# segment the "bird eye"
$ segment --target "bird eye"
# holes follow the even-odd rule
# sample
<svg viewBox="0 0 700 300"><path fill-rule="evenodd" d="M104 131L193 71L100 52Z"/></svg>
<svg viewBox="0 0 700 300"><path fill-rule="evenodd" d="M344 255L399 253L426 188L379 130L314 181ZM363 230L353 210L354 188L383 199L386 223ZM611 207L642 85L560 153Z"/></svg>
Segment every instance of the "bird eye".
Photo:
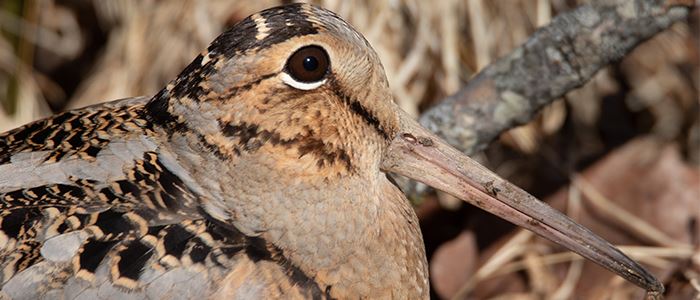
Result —
<svg viewBox="0 0 700 300"><path fill-rule="evenodd" d="M318 82L325 77L328 71L329 65L329 58L326 52L322 47L311 45L299 49L291 55L287 62L286 71L294 80L304 83Z"/></svg>

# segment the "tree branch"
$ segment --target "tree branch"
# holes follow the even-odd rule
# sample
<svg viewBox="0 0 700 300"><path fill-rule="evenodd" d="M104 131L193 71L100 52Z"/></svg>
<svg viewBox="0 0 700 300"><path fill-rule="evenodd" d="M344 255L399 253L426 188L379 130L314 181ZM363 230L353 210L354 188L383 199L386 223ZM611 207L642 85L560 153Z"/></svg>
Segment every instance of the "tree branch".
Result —
<svg viewBox="0 0 700 300"><path fill-rule="evenodd" d="M558 15L546 26L539 29L520 47L485 68L458 92L427 111L420 118L420 123L465 153L472 154L483 149L503 131L525 123L534 117L539 109L590 80L597 71L611 63L618 61L639 44L678 21L686 18L695 1L671 0L626 0L602 1L580 6L569 12ZM416 191L412 188L405 191Z"/></svg>
<svg viewBox="0 0 700 300"><path fill-rule="evenodd" d="M602 1L596 4L582 6L554 18L550 24L536 31L528 41L508 55L486 67L458 92L427 111L420 118L421 124L447 140L452 145L469 154L482 150L503 131L525 123L532 119L539 109L590 80L601 68L619 60L642 42L670 26L673 22L686 19L689 8L675 0L674 5L667 5L668 1L650 0Z"/></svg>

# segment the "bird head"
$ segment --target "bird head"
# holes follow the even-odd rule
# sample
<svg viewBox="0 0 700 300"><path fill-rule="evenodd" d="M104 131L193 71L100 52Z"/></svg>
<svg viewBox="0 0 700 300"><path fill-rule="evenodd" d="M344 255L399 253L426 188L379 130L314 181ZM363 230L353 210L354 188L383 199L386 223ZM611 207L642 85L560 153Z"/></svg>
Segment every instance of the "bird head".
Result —
<svg viewBox="0 0 700 300"><path fill-rule="evenodd" d="M175 130L186 129L197 131L205 142L224 159L245 155L261 155L273 151L279 163L279 171L299 177L318 178L329 180L366 173L378 173L381 158L398 129L399 117L379 58L365 39L344 21L331 12L308 5L290 5L266 10L247 18L220 36L182 72L180 76L159 93L149 105L152 119Z"/></svg>

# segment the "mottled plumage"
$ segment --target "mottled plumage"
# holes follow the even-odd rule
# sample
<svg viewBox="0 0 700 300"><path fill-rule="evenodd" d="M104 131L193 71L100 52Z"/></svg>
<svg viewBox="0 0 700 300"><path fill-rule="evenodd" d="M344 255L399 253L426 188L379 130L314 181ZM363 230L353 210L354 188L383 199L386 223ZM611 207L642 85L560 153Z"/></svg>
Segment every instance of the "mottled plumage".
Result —
<svg viewBox="0 0 700 300"><path fill-rule="evenodd" d="M401 191L389 181L384 172L397 172L433 185L577 251L642 286L656 290L661 286L641 267L589 231L459 153L415 123L395 106L380 61L365 39L333 13L307 4L293 4L259 12L222 34L175 79L154 96L126 99L70 111L0 134L0 298L23 299L49 298L53 299L334 298L428 298L429 292L427 264L417 218Z"/></svg>
<svg viewBox="0 0 700 300"><path fill-rule="evenodd" d="M247 18L217 38L206 51L197 57L176 79L154 97L125 99L67 112L0 134L0 264L3 295L16 299L63 295L67 298L191 298L203 296L300 296L306 298L369 296L427 295L426 266L416 219L410 207L378 169L379 152L392 125L382 125L356 97L368 100L375 88L387 93L382 67L364 39L332 13L307 5L293 5L267 10ZM298 91L278 79L290 51L307 42L328 46L331 57L351 56L359 64L343 65L339 59L326 87L312 94ZM395 234L401 249L375 247L382 235ZM398 201L385 210L379 197L386 192L396 194ZM388 269L410 261L413 275L407 270L394 274ZM405 290L391 290L383 281L404 282ZM376 145L377 153L359 153L352 148ZM369 186L365 194L353 195L347 190ZM355 207L359 201L376 202L372 207ZM407 260L406 254L416 252L416 258ZM350 219L347 210L359 213ZM353 85L364 87L359 94ZM364 259L373 252L377 258Z"/></svg>

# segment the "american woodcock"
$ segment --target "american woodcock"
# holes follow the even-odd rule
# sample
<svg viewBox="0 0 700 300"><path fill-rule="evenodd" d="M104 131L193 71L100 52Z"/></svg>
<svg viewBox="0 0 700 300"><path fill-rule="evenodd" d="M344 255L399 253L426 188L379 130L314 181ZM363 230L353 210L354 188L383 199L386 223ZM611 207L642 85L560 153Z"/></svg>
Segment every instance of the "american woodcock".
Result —
<svg viewBox="0 0 700 300"><path fill-rule="evenodd" d="M602 265L646 289L659 292L664 287L648 272L595 234L469 159L417 124L394 104L380 60L366 40L335 14L313 6L296 4L263 11L247 18L219 36L179 76L153 97L130 98L61 113L0 135L0 298L23 299L50 298L71 299L272 298L427 298L429 294L427 263L417 217L401 191L383 173L394 172L429 184L546 237Z"/></svg>

